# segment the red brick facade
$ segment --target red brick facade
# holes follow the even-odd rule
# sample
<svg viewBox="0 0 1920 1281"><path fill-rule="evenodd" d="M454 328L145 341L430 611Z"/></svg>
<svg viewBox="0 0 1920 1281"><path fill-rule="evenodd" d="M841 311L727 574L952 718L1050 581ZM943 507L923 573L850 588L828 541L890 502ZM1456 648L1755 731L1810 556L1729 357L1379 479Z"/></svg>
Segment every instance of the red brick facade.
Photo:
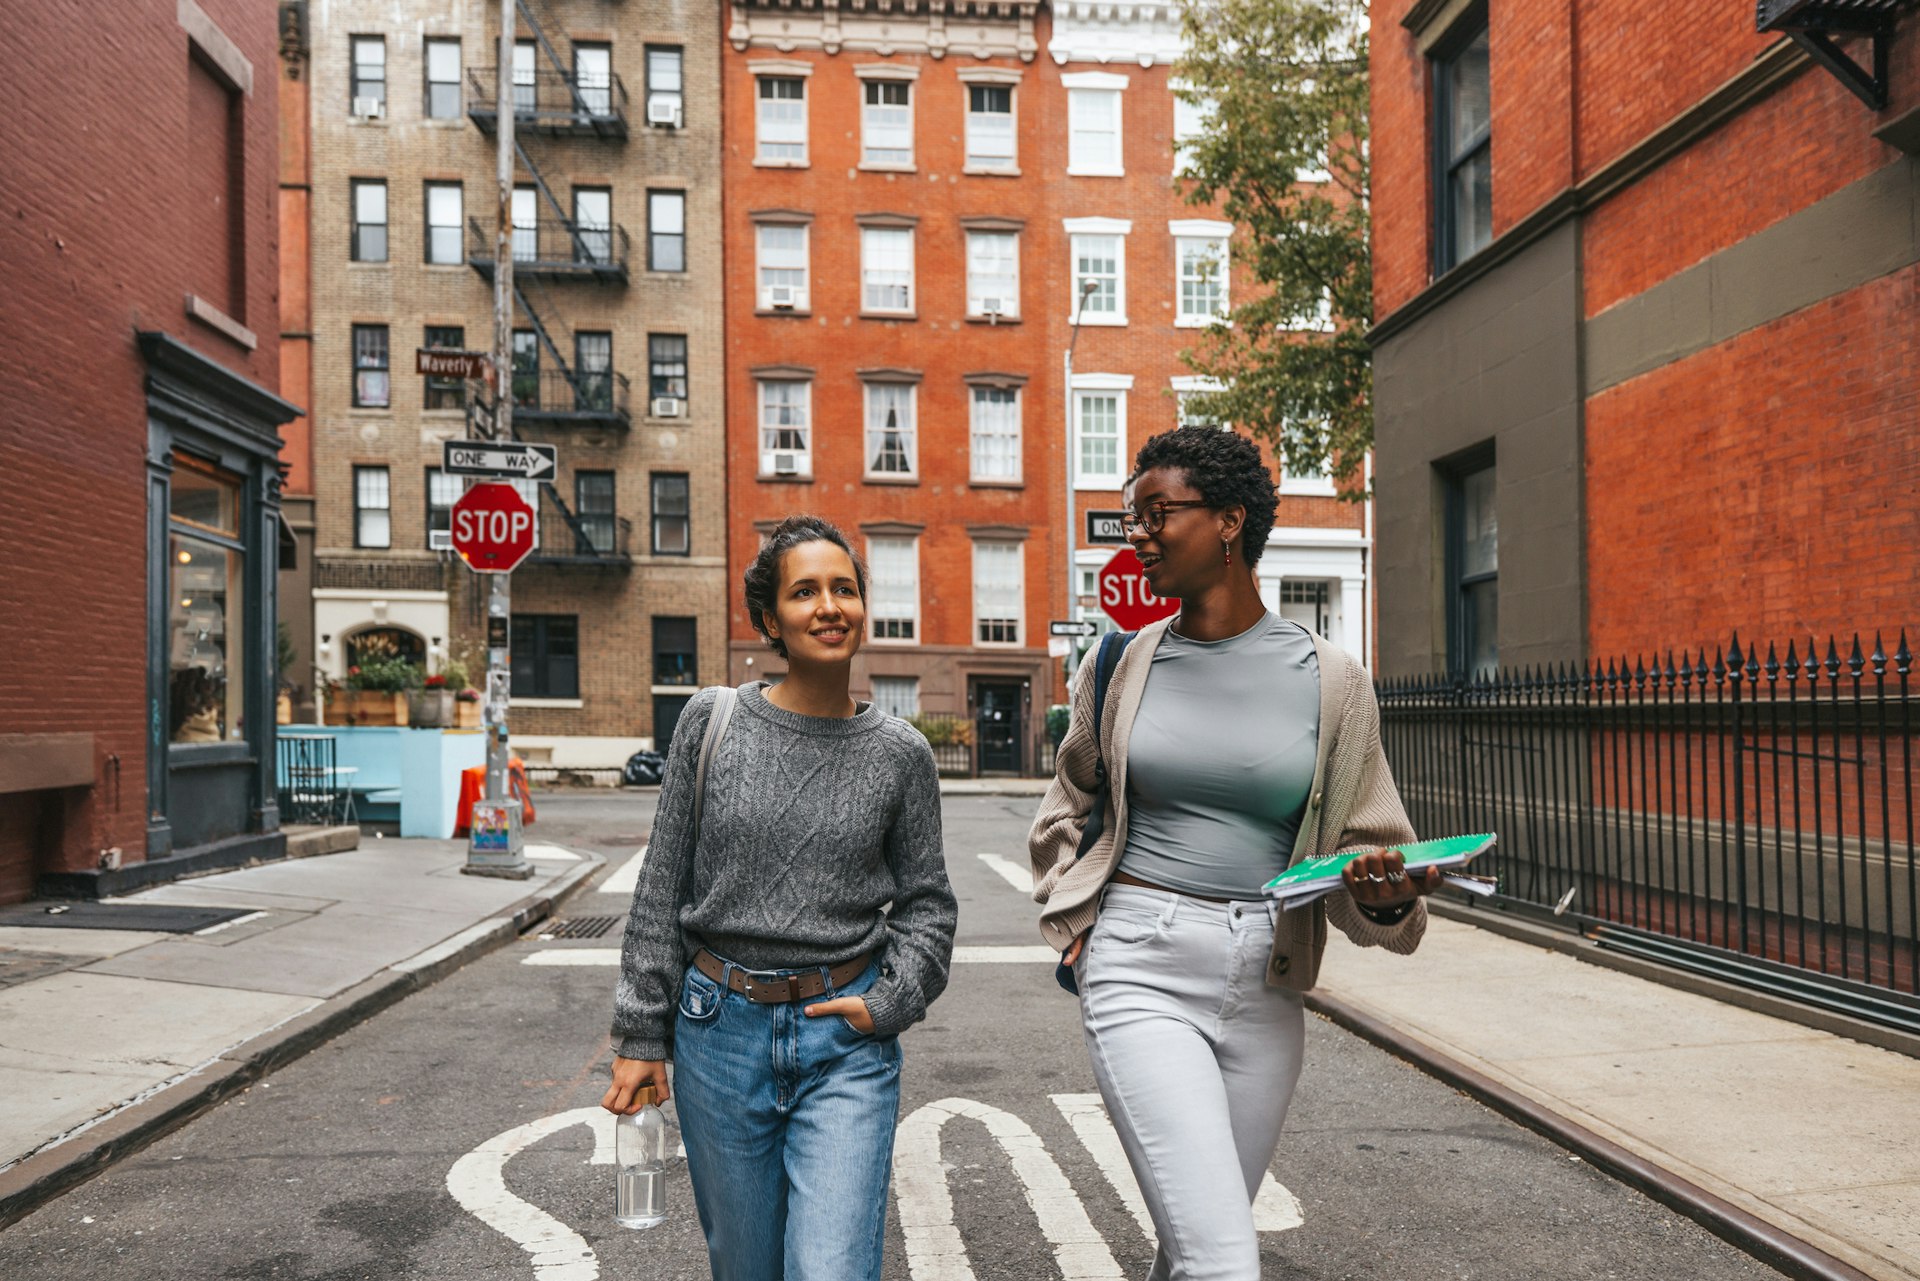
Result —
<svg viewBox="0 0 1920 1281"><path fill-rule="evenodd" d="M272 7L235 0L206 0L198 9L252 67L253 86L222 121L219 81L172 4L128 7L112 16L113 39L100 40L101 9L75 0L54 0L11 13L2 35L9 73L0 84L0 108L11 122L0 255L12 322L0 328L0 362L9 372L10 407L0 418L0 471L8 477L9 499L0 509L0 605L18 633L0 690L0 752L18 750L0 776L46 759L34 746L40 735L90 734L90 762L39 790L14 791L22 775L0 779L0 903L24 898L36 873L93 868L108 849L135 863L145 851L148 606L147 409L137 331L162 331L264 388L277 385L275 17ZM201 172L218 167L190 126L195 105L232 134L237 190ZM191 293L214 302L257 337L251 349L186 312L182 300ZM242 235L201 234L209 219Z"/></svg>

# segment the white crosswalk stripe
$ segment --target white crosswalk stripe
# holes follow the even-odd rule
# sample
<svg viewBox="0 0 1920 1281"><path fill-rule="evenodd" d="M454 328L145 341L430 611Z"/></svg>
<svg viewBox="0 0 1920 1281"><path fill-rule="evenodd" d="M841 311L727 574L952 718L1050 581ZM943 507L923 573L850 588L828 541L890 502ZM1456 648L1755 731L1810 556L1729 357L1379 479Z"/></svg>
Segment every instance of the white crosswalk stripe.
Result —
<svg viewBox="0 0 1920 1281"><path fill-rule="evenodd" d="M1005 880L1014 889L1023 893L1030 893L1032 889L1032 878L1028 867L1017 863L1001 855L992 853L979 853L976 857Z"/></svg>
<svg viewBox="0 0 1920 1281"><path fill-rule="evenodd" d="M638 851L624 862L597 887L597 892L604 894L616 894L631 898L636 890L639 873L644 862L647 847L643 845Z"/></svg>

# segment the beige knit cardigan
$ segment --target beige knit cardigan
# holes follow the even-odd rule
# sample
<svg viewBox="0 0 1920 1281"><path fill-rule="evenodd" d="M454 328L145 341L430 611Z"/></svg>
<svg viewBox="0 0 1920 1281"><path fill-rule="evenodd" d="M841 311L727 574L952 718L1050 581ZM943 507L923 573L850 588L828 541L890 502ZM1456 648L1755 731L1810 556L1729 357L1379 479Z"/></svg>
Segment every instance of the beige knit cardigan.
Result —
<svg viewBox="0 0 1920 1281"><path fill-rule="evenodd" d="M1044 904L1039 928L1051 946L1063 950L1094 922L1101 890L1116 868L1128 831L1127 781L1128 743L1155 651L1172 621L1165 620L1143 628L1114 668L1104 710L1101 751L1096 752L1093 733L1094 661L1083 662L1073 686L1071 724L1057 754L1056 776L1040 807L1028 839L1036 902ZM1360 664L1341 649L1315 635L1320 691L1319 735L1313 782L1289 863L1347 849L1405 843L1415 838L1389 770L1381 744L1378 709L1369 677ZM1266 975L1268 985L1306 991L1315 986L1330 920L1355 942L1404 954L1414 951L1425 931L1425 902L1416 900L1407 915L1393 925L1380 925L1365 917L1344 890L1281 915ZM1083 860L1074 858L1097 783L1095 767L1103 755L1110 782L1105 830Z"/></svg>

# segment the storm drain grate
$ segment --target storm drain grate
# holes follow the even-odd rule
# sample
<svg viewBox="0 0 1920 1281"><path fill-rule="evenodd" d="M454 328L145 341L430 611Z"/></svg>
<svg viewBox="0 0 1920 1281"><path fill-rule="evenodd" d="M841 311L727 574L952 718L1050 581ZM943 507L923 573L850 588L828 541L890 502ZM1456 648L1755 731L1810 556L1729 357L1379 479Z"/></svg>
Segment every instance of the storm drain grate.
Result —
<svg viewBox="0 0 1920 1281"><path fill-rule="evenodd" d="M582 939L603 937L622 919L613 915L599 916L590 916L550 922L539 931L542 938L561 939Z"/></svg>

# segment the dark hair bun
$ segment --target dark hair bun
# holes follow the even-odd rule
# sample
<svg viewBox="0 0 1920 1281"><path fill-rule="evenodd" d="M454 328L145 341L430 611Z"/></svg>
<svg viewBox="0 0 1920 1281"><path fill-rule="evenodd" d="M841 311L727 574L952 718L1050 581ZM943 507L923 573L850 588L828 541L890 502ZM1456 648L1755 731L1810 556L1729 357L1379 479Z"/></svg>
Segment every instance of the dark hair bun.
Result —
<svg viewBox="0 0 1920 1281"><path fill-rule="evenodd" d="M766 537L759 552L743 574L744 599L751 623L780 657L788 657L784 642L771 635L766 620L775 612L780 586L781 564L786 553L803 544L815 541L830 542L845 551L853 563L859 595L865 600L865 565L842 531L825 519L807 514L788 516Z"/></svg>

